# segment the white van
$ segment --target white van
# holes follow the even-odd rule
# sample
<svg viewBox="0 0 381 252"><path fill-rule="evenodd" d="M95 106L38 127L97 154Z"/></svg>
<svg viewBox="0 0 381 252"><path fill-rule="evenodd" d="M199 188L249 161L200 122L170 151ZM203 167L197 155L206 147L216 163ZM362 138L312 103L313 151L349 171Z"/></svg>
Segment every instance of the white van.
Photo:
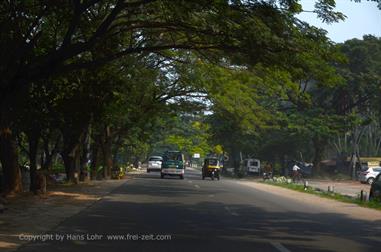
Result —
<svg viewBox="0 0 381 252"><path fill-rule="evenodd" d="M258 159L245 159L244 162L244 167L248 173L255 173L260 174L261 170L260 164L260 160Z"/></svg>

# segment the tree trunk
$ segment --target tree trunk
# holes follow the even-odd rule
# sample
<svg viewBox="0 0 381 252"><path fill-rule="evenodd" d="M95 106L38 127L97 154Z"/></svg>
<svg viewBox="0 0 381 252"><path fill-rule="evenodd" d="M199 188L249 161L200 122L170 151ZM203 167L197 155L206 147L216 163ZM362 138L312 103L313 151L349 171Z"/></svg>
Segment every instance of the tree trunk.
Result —
<svg viewBox="0 0 381 252"><path fill-rule="evenodd" d="M107 180L108 179L110 178L113 165L113 160L112 155L111 144L107 143L103 146L103 152L104 170L104 176Z"/></svg>
<svg viewBox="0 0 381 252"><path fill-rule="evenodd" d="M284 176L288 176L288 156L285 154L284 153L281 161L282 162L281 171L281 175Z"/></svg>
<svg viewBox="0 0 381 252"><path fill-rule="evenodd" d="M64 163L66 174L67 180L76 184L78 183L78 178L79 165L80 155L79 151L78 146L74 148L72 152L64 152L63 151L62 156Z"/></svg>
<svg viewBox="0 0 381 252"><path fill-rule="evenodd" d="M80 181L85 181L87 176L88 176L87 171L87 155L88 157L87 151L85 151L83 150L81 154L79 159L80 159L79 163L80 177Z"/></svg>
<svg viewBox="0 0 381 252"><path fill-rule="evenodd" d="M239 149L237 146L238 145L232 145L232 147L230 153L232 154L231 157L230 161L234 168L234 173L240 176L244 174L242 174L243 171L241 169L241 157Z"/></svg>
<svg viewBox="0 0 381 252"><path fill-rule="evenodd" d="M29 150L30 170L30 191L36 193L37 189L37 160L38 142L38 138L39 140L38 134L32 132L28 135L29 145Z"/></svg>
<svg viewBox="0 0 381 252"><path fill-rule="evenodd" d="M112 160L113 170L119 169L118 154L118 149L120 148L115 148L112 155Z"/></svg>
<svg viewBox="0 0 381 252"><path fill-rule="evenodd" d="M117 158L119 157L118 155L123 143L122 138L119 136L118 136L116 141L113 146L114 147L112 152L113 164L113 169L119 170L120 160Z"/></svg>
<svg viewBox="0 0 381 252"><path fill-rule="evenodd" d="M41 165L42 169L48 171L52 170L53 160L53 158L57 155L58 151L58 146L60 142L61 138L61 136L58 136L55 140L54 144L51 150L50 151L49 142L49 137L45 137L42 137L43 141L44 153L45 158L41 158Z"/></svg>
<svg viewBox="0 0 381 252"><path fill-rule="evenodd" d="M74 161L73 157L68 153L67 152L63 152L61 153L64 164L66 175L66 179L69 181L71 177L71 172L73 171Z"/></svg>
<svg viewBox="0 0 381 252"><path fill-rule="evenodd" d="M49 171L52 170L53 158L53 156L51 155L45 154L45 159L43 161L41 166L43 170Z"/></svg>
<svg viewBox="0 0 381 252"><path fill-rule="evenodd" d="M81 144L82 147L80 152L79 163L80 177L80 181L84 181L86 179L87 175L87 164L89 156L90 148L90 131L91 130L87 131L83 140Z"/></svg>
<svg viewBox="0 0 381 252"><path fill-rule="evenodd" d="M78 177L80 158L80 145L84 131L76 129L66 129L62 131L63 141L63 146L62 157L64 161L64 164L67 177L67 180L71 182L78 183Z"/></svg>
<svg viewBox="0 0 381 252"><path fill-rule="evenodd" d="M75 177L75 173L78 172L78 168L76 165L76 154L78 147L79 149L78 144L67 143L72 141L68 140L65 141L65 136L64 139L64 149L62 153L62 156L64 163L66 175L66 179L71 182L76 182Z"/></svg>
<svg viewBox="0 0 381 252"><path fill-rule="evenodd" d="M104 143L102 147L103 152L103 156L104 174L104 178L108 179L110 178L113 166L112 149L112 141L111 130L109 126L106 126L105 129L105 139Z"/></svg>
<svg viewBox="0 0 381 252"><path fill-rule="evenodd" d="M91 165L90 163L91 176L90 176L92 180L97 178L98 158L99 160L99 143L97 142L93 142L91 150Z"/></svg>
<svg viewBox="0 0 381 252"><path fill-rule="evenodd" d="M357 175L356 172L357 163L359 162L358 157L359 159L359 144L364 131L359 129L359 127L355 127L352 137L352 160L350 164L351 168L351 176L353 180L356 180Z"/></svg>
<svg viewBox="0 0 381 252"><path fill-rule="evenodd" d="M312 175L319 174L320 172L320 163L322 160L324 153L325 147L327 142L326 139L325 139L320 136L314 136L312 140L313 141L314 149L314 157L313 162L314 168L312 172Z"/></svg>
<svg viewBox="0 0 381 252"><path fill-rule="evenodd" d="M16 142L13 136L11 129L8 127L0 127L0 160L2 165L4 176L4 190L6 194L11 193L15 193L22 192L22 181L20 168L18 162L18 155Z"/></svg>

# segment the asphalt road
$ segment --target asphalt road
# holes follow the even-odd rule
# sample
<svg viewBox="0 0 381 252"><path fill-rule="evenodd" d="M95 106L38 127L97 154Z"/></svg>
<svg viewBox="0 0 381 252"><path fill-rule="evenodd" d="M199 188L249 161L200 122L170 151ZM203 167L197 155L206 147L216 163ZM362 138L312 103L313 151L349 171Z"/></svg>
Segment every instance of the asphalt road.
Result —
<svg viewBox="0 0 381 252"><path fill-rule="evenodd" d="M187 170L185 179L172 178L160 179L159 173L142 174L130 180L101 200L78 214L67 219L54 229L48 232L43 243L41 236L19 249L20 252L35 251L43 252L60 251L187 251L299 251L381 251L381 222L360 220L338 212L327 212L318 205L309 204L244 185L234 180L224 179L220 181L201 180L199 172L194 170ZM58 240L63 236L63 241Z"/></svg>

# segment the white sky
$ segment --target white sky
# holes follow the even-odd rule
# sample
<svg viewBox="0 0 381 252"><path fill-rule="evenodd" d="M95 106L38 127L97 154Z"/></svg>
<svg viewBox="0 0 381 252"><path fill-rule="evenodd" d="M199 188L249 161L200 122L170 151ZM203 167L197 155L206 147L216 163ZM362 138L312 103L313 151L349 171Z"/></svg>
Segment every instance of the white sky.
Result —
<svg viewBox="0 0 381 252"><path fill-rule="evenodd" d="M316 14L312 13L304 12L297 16L298 18L309 23L314 26L322 28L328 31L328 37L333 41L339 43L349 39L356 38L361 39L363 35L370 34L381 38L381 11L377 7L377 3L364 0L360 3L357 3L352 0L336 0L336 11L340 11L346 15L347 19L338 23L328 24L322 23L320 19L317 18ZM300 0L304 10L311 11L314 9L315 0Z"/></svg>

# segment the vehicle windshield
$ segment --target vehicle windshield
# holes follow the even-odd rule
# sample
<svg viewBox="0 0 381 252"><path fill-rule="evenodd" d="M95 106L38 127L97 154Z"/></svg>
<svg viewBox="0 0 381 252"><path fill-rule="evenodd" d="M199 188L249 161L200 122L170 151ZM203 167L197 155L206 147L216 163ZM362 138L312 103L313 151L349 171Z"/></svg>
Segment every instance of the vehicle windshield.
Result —
<svg viewBox="0 0 381 252"><path fill-rule="evenodd" d="M166 155L164 157L164 161L182 161L182 157L181 153L175 152L168 152L170 153L166 153Z"/></svg>
<svg viewBox="0 0 381 252"><path fill-rule="evenodd" d="M152 157L148 160L151 161L162 161L162 158L158 157Z"/></svg>
<svg viewBox="0 0 381 252"><path fill-rule="evenodd" d="M258 162L256 161L251 161L250 164L250 166L258 166Z"/></svg>
<svg viewBox="0 0 381 252"><path fill-rule="evenodd" d="M208 162L209 165L214 165L214 166L218 164L218 160L216 159L209 159Z"/></svg>

